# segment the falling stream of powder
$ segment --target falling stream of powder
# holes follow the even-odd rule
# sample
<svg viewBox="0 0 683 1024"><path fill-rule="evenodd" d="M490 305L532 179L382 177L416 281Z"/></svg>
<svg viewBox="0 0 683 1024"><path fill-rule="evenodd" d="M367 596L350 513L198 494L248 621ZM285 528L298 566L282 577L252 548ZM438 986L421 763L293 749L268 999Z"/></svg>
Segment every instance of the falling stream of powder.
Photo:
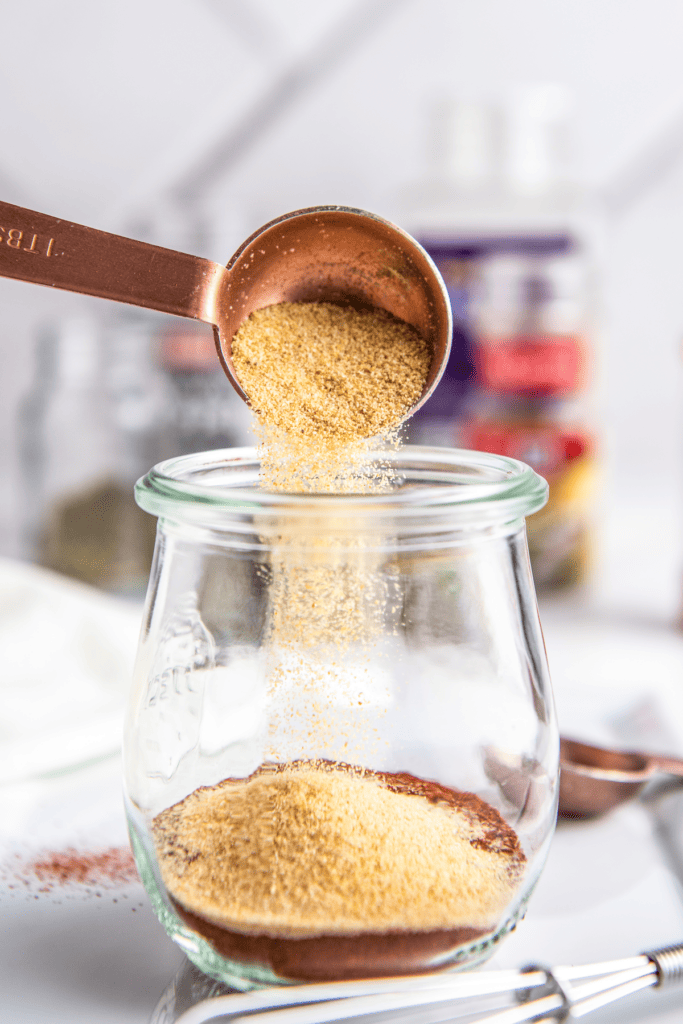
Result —
<svg viewBox="0 0 683 1024"><path fill-rule="evenodd" d="M337 494L381 493L391 487L389 467L368 457L372 448L399 446L398 424L422 394L431 361L430 347L414 328L383 313L357 310L328 303L283 303L256 311L246 320L233 340L232 351L237 376L256 410L260 426L261 486L273 491ZM348 736L339 735L340 715L332 710L331 690L348 706L362 707L370 678L367 652L385 630L390 609L391 574L380 551L383 542L372 522L320 510L318 515L281 514L271 544L271 560L268 682L272 707L271 730L292 734L295 722L307 721L311 736L327 753L349 755ZM368 741L360 719L355 715L356 747ZM268 753L276 759L284 753L275 744Z"/></svg>

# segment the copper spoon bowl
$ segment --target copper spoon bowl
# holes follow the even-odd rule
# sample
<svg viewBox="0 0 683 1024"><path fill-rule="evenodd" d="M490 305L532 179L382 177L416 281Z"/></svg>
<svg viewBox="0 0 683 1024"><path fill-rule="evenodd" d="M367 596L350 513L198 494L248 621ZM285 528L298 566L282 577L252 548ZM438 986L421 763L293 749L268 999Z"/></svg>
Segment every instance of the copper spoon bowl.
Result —
<svg viewBox="0 0 683 1024"><path fill-rule="evenodd" d="M417 410L433 392L443 372L450 350L452 327L450 304L443 280L427 253L404 231L384 219L361 210L337 206L316 207L288 213L264 225L242 244L226 265L115 235L0 202L0 275L92 295L203 321L213 326L219 358L227 376L243 400L249 401L236 378L231 351L232 339L245 318L255 310L278 302L327 301L383 310L415 327L432 348L432 362L422 395L408 414Z"/></svg>
<svg viewBox="0 0 683 1024"><path fill-rule="evenodd" d="M658 774L666 774L683 777L683 759L638 752L625 752L601 748L562 737L560 744L560 786L559 809L560 816L571 818L589 818L601 815L622 803L636 796L651 779Z"/></svg>

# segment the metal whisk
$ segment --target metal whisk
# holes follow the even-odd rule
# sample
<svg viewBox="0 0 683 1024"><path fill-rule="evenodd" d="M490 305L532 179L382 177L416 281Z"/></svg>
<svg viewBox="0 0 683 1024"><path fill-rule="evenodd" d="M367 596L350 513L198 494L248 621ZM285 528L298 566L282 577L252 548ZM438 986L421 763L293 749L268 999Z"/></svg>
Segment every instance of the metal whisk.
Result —
<svg viewBox="0 0 683 1024"><path fill-rule="evenodd" d="M234 1022L248 1020L249 1024L320 1024L382 1014L401 1014L401 1021L425 1022L428 1007L430 1023L456 1021L465 1011L469 1021L479 1024L544 1024L567 1019L578 1019L602 1007L646 988L683 981L683 943L643 953L631 958L578 966L558 966L553 968L531 965L519 971L488 971L466 974L447 974L326 983L266 989L220 996L205 1000L185 1012L177 1019L176 1024L200 1024L220 1018ZM516 998L515 1004L491 1010L491 997ZM476 1016L476 1000L486 1001L485 1016Z"/></svg>

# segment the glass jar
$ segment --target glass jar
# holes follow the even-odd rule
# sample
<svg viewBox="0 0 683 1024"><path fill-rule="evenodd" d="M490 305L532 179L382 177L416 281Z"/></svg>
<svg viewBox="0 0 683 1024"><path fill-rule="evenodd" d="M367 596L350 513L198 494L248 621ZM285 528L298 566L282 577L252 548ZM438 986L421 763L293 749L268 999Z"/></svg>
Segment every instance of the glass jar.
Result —
<svg viewBox="0 0 683 1024"><path fill-rule="evenodd" d="M127 813L136 862L155 911L169 934L203 972L239 988L295 981L377 976L479 963L520 920L544 861L557 816L558 736L523 522L546 501L547 484L527 466L507 458L474 452L409 446L371 459L384 483L378 493L330 495L270 493L259 489L259 460L251 449L224 450L174 459L157 466L137 484L137 502L160 520L126 729L125 766Z"/></svg>

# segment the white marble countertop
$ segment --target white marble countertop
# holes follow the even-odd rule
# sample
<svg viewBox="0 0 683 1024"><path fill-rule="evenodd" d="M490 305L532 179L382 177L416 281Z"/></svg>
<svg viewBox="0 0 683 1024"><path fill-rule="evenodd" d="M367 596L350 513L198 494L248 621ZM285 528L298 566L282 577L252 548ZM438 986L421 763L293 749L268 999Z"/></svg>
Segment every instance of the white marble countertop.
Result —
<svg viewBox="0 0 683 1024"><path fill-rule="evenodd" d="M37 851L88 848L126 850L127 839L121 801L119 756L109 750L101 761L42 780L7 778L0 787L0 839L5 851L0 881L0 1020L19 1024L146 1024L184 959L155 918L138 880L102 875L87 882L45 883L31 866ZM561 823L526 918L500 948L487 967L519 967L531 961L549 964L586 962L634 955L646 949L683 941L683 790L651 805L635 801L596 823ZM612 612L606 602L573 599L543 602L542 615L562 731L597 742L662 749L683 755L683 636L662 616ZM683 988L648 992L588 1019L600 1022L675 1024L683 1013ZM127 644L134 648L134 618L140 610L115 608L105 598L90 619L91 641L110 615L128 615ZM104 705L93 690L92 714L119 716L125 687L109 678L110 701ZM0 565L16 581L14 565ZM127 655L120 651L124 675Z"/></svg>

